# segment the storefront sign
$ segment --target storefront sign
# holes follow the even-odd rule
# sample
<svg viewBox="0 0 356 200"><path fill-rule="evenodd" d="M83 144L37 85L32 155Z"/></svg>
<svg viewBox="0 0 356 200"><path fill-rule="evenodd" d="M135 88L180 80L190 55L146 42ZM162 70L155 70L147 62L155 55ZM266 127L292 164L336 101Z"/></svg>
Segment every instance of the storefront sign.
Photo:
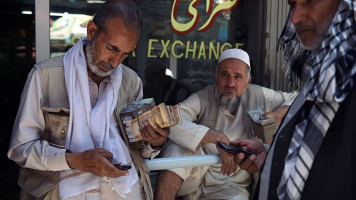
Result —
<svg viewBox="0 0 356 200"><path fill-rule="evenodd" d="M149 58L170 58L170 54L171 55L176 58L195 59L218 59L222 51L229 48L239 48L244 44L238 43L233 44L227 43L212 42L206 43L203 41L199 42L195 41L191 41L183 42L179 40L171 41L172 40L167 40L149 39L148 45L147 56Z"/></svg>
<svg viewBox="0 0 356 200"><path fill-rule="evenodd" d="M176 20L177 16L177 11L179 6L180 0L174 0L171 13L171 24L173 31L177 34L181 35L185 35L189 33L194 30L198 23L199 19L199 13L196 8L196 6L200 4L202 0L193 0L190 4L187 11L188 15L192 18L189 22L183 23L181 23ZM229 0L225 2L218 4L213 10L213 1L215 0L206 0L206 13L210 16L206 22L197 30L200 32L204 32L208 30L214 22L217 16L223 12L230 11L237 7L239 0Z"/></svg>

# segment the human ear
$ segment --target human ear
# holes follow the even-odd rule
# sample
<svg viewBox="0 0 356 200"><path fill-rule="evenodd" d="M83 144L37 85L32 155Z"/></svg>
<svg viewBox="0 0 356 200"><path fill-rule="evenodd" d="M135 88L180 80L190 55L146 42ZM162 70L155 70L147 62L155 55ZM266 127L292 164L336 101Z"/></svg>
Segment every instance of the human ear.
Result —
<svg viewBox="0 0 356 200"><path fill-rule="evenodd" d="M87 39L90 41L94 38L96 33L98 29L98 28L94 22L93 21L89 21L87 27Z"/></svg>
<svg viewBox="0 0 356 200"><path fill-rule="evenodd" d="M248 87L250 83L252 78L251 79L251 74L248 78L248 80L246 84L246 89Z"/></svg>

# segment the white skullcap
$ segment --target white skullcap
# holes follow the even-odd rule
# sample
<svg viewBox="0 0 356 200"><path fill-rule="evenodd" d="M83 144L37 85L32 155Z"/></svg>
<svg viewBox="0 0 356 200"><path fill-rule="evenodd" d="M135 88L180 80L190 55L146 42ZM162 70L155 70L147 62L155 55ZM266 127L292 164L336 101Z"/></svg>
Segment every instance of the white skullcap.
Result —
<svg viewBox="0 0 356 200"><path fill-rule="evenodd" d="M223 51L219 58L218 63L219 63L224 60L230 58L235 58L240 60L244 62L250 67L250 62L249 55L244 51L243 50L234 48L235 49L228 49Z"/></svg>

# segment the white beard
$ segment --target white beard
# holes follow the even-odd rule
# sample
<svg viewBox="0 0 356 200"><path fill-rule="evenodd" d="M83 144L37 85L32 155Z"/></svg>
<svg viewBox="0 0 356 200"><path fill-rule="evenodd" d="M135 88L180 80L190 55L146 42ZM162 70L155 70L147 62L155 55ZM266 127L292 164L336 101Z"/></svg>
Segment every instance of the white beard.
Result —
<svg viewBox="0 0 356 200"><path fill-rule="evenodd" d="M100 77L104 77L109 76L114 68L109 64L103 62L99 62L99 64L101 64L105 66L106 67L112 69L109 71L105 71L99 68L98 66L99 65L95 63L95 39L88 43L86 50L87 64L90 71L96 75Z"/></svg>
<svg viewBox="0 0 356 200"><path fill-rule="evenodd" d="M224 96L220 94L216 94L219 95L217 99L218 99L218 103L219 107L230 112L232 114L234 114L238 109L241 103L241 97L239 96L232 97L230 96Z"/></svg>

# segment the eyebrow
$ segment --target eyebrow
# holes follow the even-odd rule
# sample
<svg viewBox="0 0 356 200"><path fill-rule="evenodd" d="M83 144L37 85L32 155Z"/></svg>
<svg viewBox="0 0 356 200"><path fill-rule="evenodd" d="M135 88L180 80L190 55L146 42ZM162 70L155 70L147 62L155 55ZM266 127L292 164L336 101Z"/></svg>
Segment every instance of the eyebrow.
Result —
<svg viewBox="0 0 356 200"><path fill-rule="evenodd" d="M112 48L113 48L114 51L118 52L122 52L122 50L121 50L116 46L112 45L108 43L108 45ZM123 53L128 55L134 51L130 51L128 52L123 52Z"/></svg>
<svg viewBox="0 0 356 200"><path fill-rule="evenodd" d="M287 4L288 2L288 5L292 6L295 2L291 0L288 0Z"/></svg>
<svg viewBox="0 0 356 200"><path fill-rule="evenodd" d="M234 73L230 73L226 70L220 70L220 74L221 73L225 72L233 75L242 75L243 73L236 72Z"/></svg>

